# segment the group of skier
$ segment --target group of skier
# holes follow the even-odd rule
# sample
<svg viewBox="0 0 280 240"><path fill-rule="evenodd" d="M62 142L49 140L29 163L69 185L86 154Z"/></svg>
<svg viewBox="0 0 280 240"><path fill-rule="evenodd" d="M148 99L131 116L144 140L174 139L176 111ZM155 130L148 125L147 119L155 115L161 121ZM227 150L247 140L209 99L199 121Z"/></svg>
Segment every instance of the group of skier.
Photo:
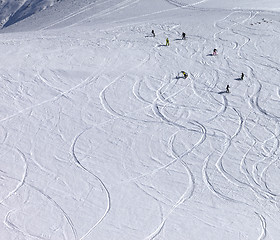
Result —
<svg viewBox="0 0 280 240"><path fill-rule="evenodd" d="M239 79L239 80L243 80L245 75L244 74L242 71L241 76ZM227 84L226 91L227 93L231 92L229 90L230 86L228 85ZM237 80L238 80L238 79L237 78Z"/></svg>
<svg viewBox="0 0 280 240"><path fill-rule="evenodd" d="M185 80L188 76L188 75L185 71L181 71L178 76L179 78L181 73L182 75L182 76ZM217 50L215 47L213 50L212 56L216 56L217 54ZM182 40L185 40L186 39L186 35L185 32L182 32ZM230 87L228 84L226 87L226 93L229 93L230 91L230 89L229 91ZM166 38L166 46L170 46L170 43L168 38ZM241 75L240 80L243 80L245 75L244 74L242 71ZM155 37L155 33L153 29L152 32L151 31L153 37Z"/></svg>
<svg viewBox="0 0 280 240"><path fill-rule="evenodd" d="M186 39L186 35L183 31L182 36L182 40L185 40ZM169 40L170 39L166 38L166 46L169 46ZM151 31L152 37L155 37L155 31L153 30Z"/></svg>

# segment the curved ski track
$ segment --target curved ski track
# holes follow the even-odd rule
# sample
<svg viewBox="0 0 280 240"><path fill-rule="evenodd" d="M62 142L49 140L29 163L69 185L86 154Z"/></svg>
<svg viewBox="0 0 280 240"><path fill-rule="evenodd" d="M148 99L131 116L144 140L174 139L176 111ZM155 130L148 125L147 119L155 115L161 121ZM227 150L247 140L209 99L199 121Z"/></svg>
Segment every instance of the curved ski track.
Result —
<svg viewBox="0 0 280 240"><path fill-rule="evenodd" d="M246 214L256 214L259 225L254 228L259 240L267 239L271 220L268 211L269 207L276 209L280 202L280 193L271 187L268 176L271 169L276 168L279 161L280 133L280 116L271 110L262 97L262 92L266 85L265 80L260 77L258 67L262 65L279 73L278 62L264 54L251 63L252 56L248 56L245 49L252 49L253 54L259 51L258 46L253 37L239 29L248 28L247 24L259 16L260 12L234 10L224 17L213 24L215 31L210 40L200 36L191 35L187 43L176 44L176 50L164 49L165 53L181 61L188 61L200 66L190 72L187 84L180 84L180 78L173 79L167 74L150 90L154 92L149 96L140 91L144 80L136 77L131 92L135 100L139 102L139 108L125 113L113 107L110 103L119 99L109 99L107 92L117 85L130 73L137 69L152 63L150 59L155 58L158 64L163 63L164 55L160 47L155 47L140 59L138 65L127 69L99 90L99 102L104 111L110 115L109 119L88 127L75 133L69 150L72 157L72 162L80 169L98 182L102 189L106 200L106 206L102 215L80 238L72 220L62 206L43 190L27 181L29 163L24 151L18 147L17 151L24 164L22 177L17 179L9 177L19 183L9 193L0 200L2 206L24 186L34 190L52 204L64 217L72 231L73 239L78 240L89 239L92 232L108 217L113 205L109 188L103 179L91 170L77 157L76 149L84 134L88 133L93 129L113 122L117 119L123 119L139 125L144 124L157 124L163 132L168 129L168 141L161 139L166 145L164 150L158 147L162 154L169 155L169 160L164 163L150 156L158 165L143 172L134 177L121 181L121 184L133 183L149 197L158 203L160 215L159 223L154 226L150 226L149 232L145 239L164 239L163 232L172 214L178 214L186 201L192 201L197 193L196 188L200 181L206 186L209 193L214 195L220 202L246 207ZM161 171L173 167L175 163L179 164L181 171L188 180L188 184L175 201L166 197L169 204L167 210L164 214L165 203L145 190L138 182L146 177L155 175ZM96 7L111 2L107 0L92 3L39 30L41 31L50 29L77 17L81 18L76 22L67 25L67 28L107 15L134 5L141 0L124 0L102 11L91 16L83 17L82 14L88 13ZM53 86L37 70L37 77L40 82L57 92L56 96L26 108L0 119L0 123L10 120L37 107L53 102L79 88L99 79L106 70L106 62L102 62L101 69L98 73L93 73L78 84L65 91ZM224 84L223 73L224 69L228 69L231 75L239 74L234 61L238 61L247 71L244 81L230 81L232 92L227 95L223 92L215 92L224 88L219 84ZM188 135L189 131L200 135L190 147L178 152L177 148L180 144L176 141L179 133ZM11 215L18 209L11 209L5 216L4 223L8 228L30 238L41 239L41 237L33 236L18 227L11 221ZM156 14L180 8L192 8L208 0L204 0L189 4L185 4L177 0L165 0L176 7L171 9L150 14ZM240 190L240 194L233 197L221 190L223 182L214 181L215 177L224 180L227 185ZM220 47L217 59L201 55L212 44ZM180 24L175 23L168 25L161 25L162 32L180 34ZM144 110L150 110L149 114L150 120L144 120L134 117L134 113L140 113ZM198 108L186 103L180 103L178 97L184 95L184 101L195 99L194 103L201 104ZM213 79L207 80L200 69L206 69L210 74L212 69L218 67L213 72ZM44 172L52 174L34 159L33 163ZM210 111L215 107L210 116L204 117L204 112L198 110L201 106L205 112ZM200 167L199 171L195 168L191 155L196 155L197 161L196 166ZM255 197L248 200L243 195L243 190ZM238 95L234 90L244 88L244 95ZM259 136L257 129L265 129L266 134ZM138 47L130 42L126 42L129 49ZM276 95L280 104L280 90L277 86ZM3 138L3 144L9 136L8 129ZM228 40L228 35L235 36L234 40ZM170 71L168 65L164 65L166 72ZM186 94L186 90L191 90L190 95ZM184 56L186 50L190 56ZM217 142L211 144L211 138ZM184 113L188 118L181 118ZM236 156L231 151L235 148ZM114 40L119 41L116 34ZM241 107L238 103L246 105ZM212 104L210 109L208 102Z"/></svg>
<svg viewBox="0 0 280 240"><path fill-rule="evenodd" d="M91 175L98 180L100 184L104 190L106 194L107 204L107 206L104 212L104 213L98 221L81 237L80 236L79 240L85 239L98 225L102 222L109 212L111 207L111 200L110 193L108 189L105 184L100 177L99 177L91 171L82 165L82 164L78 159L75 153L75 146L77 142L81 135L87 131L89 129L86 129L76 136L73 142L71 149L73 158L76 165L83 170Z"/></svg>

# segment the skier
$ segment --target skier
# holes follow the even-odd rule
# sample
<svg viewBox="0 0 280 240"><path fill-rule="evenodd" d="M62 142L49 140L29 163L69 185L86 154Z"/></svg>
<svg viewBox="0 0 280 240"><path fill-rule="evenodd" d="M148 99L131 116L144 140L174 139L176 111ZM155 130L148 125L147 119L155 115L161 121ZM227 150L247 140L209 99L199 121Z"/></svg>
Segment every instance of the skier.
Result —
<svg viewBox="0 0 280 240"><path fill-rule="evenodd" d="M212 56L213 54L213 56L217 55L217 49L214 49L213 52Z"/></svg>
<svg viewBox="0 0 280 240"><path fill-rule="evenodd" d="M226 92L229 93L229 88L230 88L228 84L226 87Z"/></svg>
<svg viewBox="0 0 280 240"><path fill-rule="evenodd" d="M183 77L185 80L188 76L188 75L185 71L181 71L182 75L183 73Z"/></svg>
<svg viewBox="0 0 280 240"><path fill-rule="evenodd" d="M170 39L166 38L166 46L169 46L169 40Z"/></svg>
<svg viewBox="0 0 280 240"><path fill-rule="evenodd" d="M186 39L186 35L183 31L182 36L182 40L185 40Z"/></svg>
<svg viewBox="0 0 280 240"><path fill-rule="evenodd" d="M243 80L244 78L244 73L242 71L241 78L239 79Z"/></svg>
<svg viewBox="0 0 280 240"><path fill-rule="evenodd" d="M169 46L169 40L170 39L166 38L166 46Z"/></svg>
<svg viewBox="0 0 280 240"><path fill-rule="evenodd" d="M155 33L153 29L151 32L153 37L155 37Z"/></svg>

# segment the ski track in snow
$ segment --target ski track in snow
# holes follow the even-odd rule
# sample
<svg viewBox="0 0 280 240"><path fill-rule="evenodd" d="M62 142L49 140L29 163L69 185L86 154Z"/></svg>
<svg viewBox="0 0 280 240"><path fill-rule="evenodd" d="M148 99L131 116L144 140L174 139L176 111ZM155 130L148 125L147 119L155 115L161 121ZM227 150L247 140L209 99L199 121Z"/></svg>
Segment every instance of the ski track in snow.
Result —
<svg viewBox="0 0 280 240"><path fill-rule="evenodd" d="M69 28L75 26L80 25L84 22L90 21L95 18L101 17L112 14L113 13L129 7L134 4L138 3L141 0L125 0L121 2L98 13L93 16L85 18L81 20L67 26L66 28Z"/></svg>
<svg viewBox="0 0 280 240"><path fill-rule="evenodd" d="M235 203L241 203L237 200L229 197L217 190L215 188L214 184L212 184L212 183L209 176L207 172L208 166L210 159L211 155L209 155L204 161L203 167L202 170L202 174L204 182L208 189L215 195L219 198L223 200L224 200Z"/></svg>
<svg viewBox="0 0 280 240"><path fill-rule="evenodd" d="M27 233L21 230L14 224L12 222L10 219L10 215L16 210L10 210L5 217L4 223L7 227L13 231L15 231L21 233L22 235L31 237L32 239L36 237L31 236ZM36 239L38 239L37 237Z"/></svg>
<svg viewBox="0 0 280 240"><path fill-rule="evenodd" d="M109 114L114 116L117 117L123 117L124 115L115 111L110 105L107 100L106 97L106 91L113 85L120 80L125 77L125 72L123 75L116 78L106 86L103 89L100 93L99 96L100 101L103 107ZM137 66L130 68L132 69L127 70L127 74L129 72L131 72L135 69L139 68L139 67L147 62L150 58L150 56L148 56L140 62Z"/></svg>
<svg viewBox="0 0 280 240"><path fill-rule="evenodd" d="M91 81L96 77L92 76L90 76L84 80L80 83L73 87L50 99L45 100L39 103L23 109L9 116L5 117L1 119L0 118L0 122L3 122L11 119L19 115L24 113L37 107L39 107L43 105L57 100L60 98L65 96L74 90L84 85L85 84L89 84L87 83Z"/></svg>
<svg viewBox="0 0 280 240"><path fill-rule="evenodd" d="M108 1L102 1L101 3L97 2L94 2L87 5L74 12L71 13L66 16L63 17L63 18L56 21L51 24L40 29L41 31L46 30L61 23L79 15L91 10L101 5L111 2L111 0L106 0Z"/></svg>
<svg viewBox="0 0 280 240"><path fill-rule="evenodd" d="M107 204L107 206L104 212L104 213L96 223L81 237L78 239L80 240L84 239L102 222L109 212L111 207L111 200L110 193L104 182L103 182L101 178L100 178L95 174L91 171L85 167L83 165L78 159L75 153L75 145L76 145L78 140L81 136L84 133L89 129L82 131L81 133L76 136L74 140L71 149L72 147L72 155L76 165L83 170L91 175L98 180L104 190L106 194Z"/></svg>
<svg viewBox="0 0 280 240"><path fill-rule="evenodd" d="M193 147L188 150L187 150L175 158L171 161L164 165L151 171L140 175L134 178L129 179L125 181L123 181L123 183L127 182L126 183L134 181L135 181L148 176L153 175L160 171L168 168L182 158L192 152L204 142L206 138L206 129L200 123L196 122L190 122L195 126L197 126L202 129L201 130L202 135L200 139L195 143ZM186 131L187 131L190 130L184 127L182 128ZM190 129L191 132L193 130L191 129ZM185 166L184 163L183 165Z"/></svg>
<svg viewBox="0 0 280 240"><path fill-rule="evenodd" d="M173 145L177 132L171 136L169 141L170 149L174 158L175 159L179 159L186 172L188 176L189 181L189 185L187 189L179 199L171 208L168 212L163 218L161 222L154 232L145 238L146 239L148 240L153 239L159 235L163 228L165 224L168 219L169 215L170 215L182 204L188 199L190 199L193 194L194 190L195 182L193 174L188 166L182 159L175 151Z"/></svg>
<svg viewBox="0 0 280 240"><path fill-rule="evenodd" d="M17 148L18 153L21 157L24 163L24 168L23 175L21 180L17 185L15 189L9 192L9 194L1 200L0 201L0 205L1 205L13 195L24 185L27 174L28 165L27 162L25 155L18 149Z"/></svg>
<svg viewBox="0 0 280 240"><path fill-rule="evenodd" d="M191 197L193 190L194 186L194 182L193 175L190 170L187 166L181 159L184 155L190 153L188 152L181 156L176 155L173 150L173 155L176 156L173 161L155 170L148 174L153 174L162 169L165 169L176 162L179 158L180 159L189 177L191 184L184 194L181 197L173 206L167 214L163 217L161 222L154 232L144 239L154 239L159 235L163 228L170 214L174 212L177 207ZM234 107L233 109L239 116L240 120L240 124L234 135L229 138L228 139L226 146L222 154L216 164L217 168L224 177L234 184L238 186L243 185L249 188L255 188L250 185L246 183L240 181L234 177L227 173L223 166L222 161L223 158L231 144L232 140L241 132L243 124L243 120L241 114ZM153 111L155 115L159 117L162 121L168 124L178 128L182 130L187 130L184 126L171 121L161 112L160 108L165 106L171 103L167 100L171 97L165 98L162 94L162 90L168 85L164 84L156 91L157 98L153 101L152 106ZM232 202L245 204L243 201L233 199L222 194L217 191L211 183L207 174L207 167L210 157L205 160L203 171L203 177L206 184L212 192L220 198ZM105 101L106 99L104 94L107 87L116 81L114 81L106 87L103 90L100 95L100 99L104 108L111 114L117 117L122 117L122 115L115 112ZM207 121L212 121L225 113L228 106L228 101L226 97L222 96L223 101L224 103L222 107L215 116ZM139 93L139 86L140 82L134 84L133 92L135 97L139 100L146 103L150 103L144 100L144 99ZM253 105L258 109L260 113L267 115L266 111L260 108L258 102L258 97L260 92L260 88L254 96ZM248 38L244 43L240 45L236 42L235 45L234 50L237 50L237 54L241 59L241 50L245 45L249 43L250 39ZM259 215L262 225L262 233L259 239L264 239L266 232L266 224L264 218L260 215ZM236 33L231 29L238 24L234 22L234 24L226 29L224 29L217 34L221 35L226 31L232 31L235 35ZM256 16L251 13L249 14L251 15L240 23L242 24ZM142 175L130 180L134 181L147 175L147 174L142 174ZM253 191L260 191L264 193L261 189L255 190ZM199 142L199 144L205 140L205 139ZM230 16L231 14L225 18L224 20ZM193 89L195 89L193 84L192 83ZM165 104L162 107L161 103ZM264 170L262 174L266 173ZM217 37L214 35L214 39ZM268 116L271 117L276 117L274 116ZM243 37L246 39L246 36Z"/></svg>
<svg viewBox="0 0 280 240"><path fill-rule="evenodd" d="M266 219L261 215L257 213L256 213L260 219L261 223L261 227L262 231L258 239L259 240L264 240L266 237Z"/></svg>
<svg viewBox="0 0 280 240"><path fill-rule="evenodd" d="M72 231L74 239L76 240L78 239L77 234L77 232L71 219L69 216L59 204L50 196L42 190L35 186L31 184L27 181L24 182L25 186L26 186L35 191L45 198L56 208L61 212L68 223ZM23 234L24 235L30 236L31 238L42 239L42 237L34 236L16 226L10 219L9 216L10 218L11 213L15 211L15 209L11 210L5 215L5 217L4 224L9 228L13 230L13 231L17 231ZM24 185L23 184L22 180L19 180L15 178L11 177L8 176L8 178L18 181L20 186ZM19 188L18 186L17 191Z"/></svg>
<svg viewBox="0 0 280 240"><path fill-rule="evenodd" d="M241 182L237 179L226 172L223 166L222 159L227 150L230 145L227 146L222 154L216 164L217 169L224 175L224 177L234 184L238 186L242 185L251 189L262 198L270 198L274 203L274 196L269 190L266 184L265 176L267 169L278 160L269 161L262 171L260 175L255 171L255 174L250 173L248 168L246 166L245 160L247 156L252 149L255 144L254 143L244 156L240 164L240 171L245 174L247 179L250 183ZM236 24L231 25L226 28L219 27L221 30L213 35L214 37L214 41L218 41L218 36L222 35L227 31L231 31L233 34L242 36L245 40L243 44L236 43L235 41L233 50L237 51L237 56L242 58L242 48L250 42L250 38L239 33L233 29ZM261 81L257 81L257 90L250 98L251 106L255 109L266 118L268 118L278 122L278 117L273 114L268 113L268 112L259 106L259 98L262 86L260 82ZM210 160L211 154L204 160L204 165L202 171L204 181L207 186L211 192L219 197L228 201L237 201L228 197L217 191L211 182L209 177L207 173L208 164ZM262 233L258 239L265 239L266 235L266 221L262 215L257 214L261 221ZM279 142L277 138L279 135L278 131L274 134L277 143L274 147L270 152L268 157L274 155L279 146ZM232 137L228 138L228 144L242 131L243 119L240 122L240 127ZM258 12L254 13L256 14L250 13L249 17L241 22L241 24L253 19L257 16ZM215 22L214 26L218 27L218 22L222 22L226 20L232 15L236 12L231 13L221 20ZM262 163L265 160L260 160L255 163L254 170L258 171L258 164ZM260 186L257 179L259 176L263 184L263 187ZM210 119L210 121L217 118L221 114L217 114L216 116ZM221 110L220 112L222 115L225 111ZM246 57L246 61L248 61Z"/></svg>
<svg viewBox="0 0 280 240"><path fill-rule="evenodd" d="M249 23L257 20L262 13L258 11L234 9L213 23L214 32L208 37L189 34L186 41L173 41L170 47L162 48L159 38L147 39L149 46L141 56L137 56L138 65L130 66L120 72L111 79L107 70L114 61L119 61L119 65L125 64L109 44L115 44L129 51L133 51L139 48L139 43L125 35L134 27L140 29L157 26L157 35L180 35L182 26L172 18L172 23L148 24L143 19L147 16L159 15L178 10L191 9L198 5L209 1L205 0L189 3L173 0L164 0L176 7L141 15L112 21L121 25L116 26L112 42L108 43L108 48L114 55L100 63L99 68L77 84L64 91L53 85L34 65L31 69L36 69L36 78L41 85L56 92L55 96L17 111L0 119L0 123L4 124L22 114L32 112L35 108L44 106L81 89L89 106L91 94L85 87L102 79L97 91L98 110L107 116L96 123L82 120L87 125L71 134L71 145L69 151L76 169L81 169L83 181L92 178L98 182L103 194L98 198L105 199L102 214L89 228L78 232L73 220L61 204L49 195L45 189L32 184L28 179L29 165L34 165L48 175L56 177L56 173L49 169L32 157L36 146L31 140L30 161L25 157L28 153L16 144L9 146L10 131L7 126L3 127L1 142L13 153L15 148L23 163L22 176L12 177L0 169L0 173L18 183L0 199L0 206L7 208L3 223L12 232L29 239L46 239L40 236L33 235L13 222L12 217L18 209L5 204L24 188L29 188L41 196L57 209L71 229L72 239L79 240L89 239L102 223L107 228L115 214L114 203L119 196L115 192L111 194L111 186L134 186L142 194L157 204L154 216L159 216L148 229L138 229L125 223L119 225L139 231L146 240L157 239L167 239L166 231L170 231L169 223L174 215L190 217L196 213L186 211L186 201L203 204L202 192L214 202L205 204L203 208L216 208L221 202L229 213L248 218L253 215L257 216L248 228L252 232L245 237L257 236L259 240L268 239L269 227L273 228L269 211L279 206L280 198L278 184L274 182L278 173L279 166L280 129L277 108L270 108L270 99L280 104L280 89L274 82L268 83L261 77L259 68L268 69L279 74L277 59L261 54L256 57L254 62L250 61L263 47L256 42L257 31ZM147 148L151 151L137 157L142 160L149 159L153 165L149 161L143 162L143 169L134 169L136 174L132 175L124 162L119 163L127 175L125 179L122 175L115 183L107 182L105 165L97 166L96 171L89 168L86 161L79 159L76 152L79 145L84 146L83 137L98 128L117 124L117 119L123 120L137 129L125 147L134 151L132 144L139 144L133 138L143 133L150 143ZM104 7L112 0L91 3L40 29L41 34L46 31L71 22L63 28L65 30L78 27L114 13L124 11L140 3L140 0L124 0L94 14L95 7ZM177 171L184 176L177 181L183 186L177 190L178 197L173 200L166 194L143 180L156 177L167 169L170 176ZM172 79L170 71L177 72L182 65L176 63L170 66L166 63L166 56L175 60L188 63L189 77L184 81L178 77ZM129 75L140 69L162 64L156 80L150 73L130 79ZM118 96L110 93L119 90L118 94L122 94L122 84L129 78L131 88L128 96L129 100L123 104ZM196 217L213 231L217 231L216 226L220 220L207 215ZM244 234L240 229L243 223L234 223L231 229L225 223L224 233L240 232L239 239ZM213 45L218 48L218 56L204 55ZM235 75L247 71L244 80L233 80ZM228 81L232 91L228 94L221 90ZM271 99L266 92L268 87L275 87ZM90 111L85 107L76 113L82 118L82 114L88 110L91 119ZM65 114L70 121L79 119L71 119L63 109L59 109L59 114ZM56 133L66 142L70 140L60 132ZM61 120L59 116L53 129L59 126ZM239 206L247 211L241 213L237 210ZM188 143L184 138L180 139L180 134L188 138ZM274 210L275 218L279 217L278 212ZM161 139L157 131L166 137ZM175 164L179 169L171 171ZM199 191L200 184L206 188ZM95 173L103 170L102 176ZM118 138L127 140L125 135ZM96 152L96 156L100 158L100 152ZM158 130L150 133L153 127ZM155 141L156 149L151 145ZM22 76L19 70L18 79ZM192 137L192 133L200 137ZM55 155L56 162L60 158ZM168 156L167 160L161 156ZM260 134L260 128L264 133Z"/></svg>
<svg viewBox="0 0 280 240"><path fill-rule="evenodd" d="M198 5L202 3L204 3L210 0L203 0L196 2L192 3L188 3L182 4L184 3L174 0L164 0L167 1L169 3L178 7L184 8L188 7L192 7Z"/></svg>

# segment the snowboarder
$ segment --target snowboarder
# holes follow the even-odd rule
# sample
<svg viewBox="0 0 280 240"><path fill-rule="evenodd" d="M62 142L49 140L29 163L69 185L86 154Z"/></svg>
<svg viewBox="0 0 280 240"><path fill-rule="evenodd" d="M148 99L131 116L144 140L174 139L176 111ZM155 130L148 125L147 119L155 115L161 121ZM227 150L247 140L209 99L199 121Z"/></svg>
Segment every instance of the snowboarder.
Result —
<svg viewBox="0 0 280 240"><path fill-rule="evenodd" d="M170 39L166 38L166 46L169 46L169 40Z"/></svg>
<svg viewBox="0 0 280 240"><path fill-rule="evenodd" d="M185 80L188 76L188 75L185 71L181 71L181 72L183 75L183 76Z"/></svg>
<svg viewBox="0 0 280 240"><path fill-rule="evenodd" d="M214 49L213 52L212 56L213 54L213 56L217 55L217 49Z"/></svg>
<svg viewBox="0 0 280 240"><path fill-rule="evenodd" d="M239 79L243 80L244 78L244 73L242 71L241 78Z"/></svg>
<svg viewBox="0 0 280 240"><path fill-rule="evenodd" d="M230 88L228 84L226 87L226 93L229 93L229 88Z"/></svg>
<svg viewBox="0 0 280 240"><path fill-rule="evenodd" d="M151 32L152 33L152 37L155 37L155 33L153 29Z"/></svg>
<svg viewBox="0 0 280 240"><path fill-rule="evenodd" d="M182 40L185 40L186 39L186 35L183 31L182 36Z"/></svg>

